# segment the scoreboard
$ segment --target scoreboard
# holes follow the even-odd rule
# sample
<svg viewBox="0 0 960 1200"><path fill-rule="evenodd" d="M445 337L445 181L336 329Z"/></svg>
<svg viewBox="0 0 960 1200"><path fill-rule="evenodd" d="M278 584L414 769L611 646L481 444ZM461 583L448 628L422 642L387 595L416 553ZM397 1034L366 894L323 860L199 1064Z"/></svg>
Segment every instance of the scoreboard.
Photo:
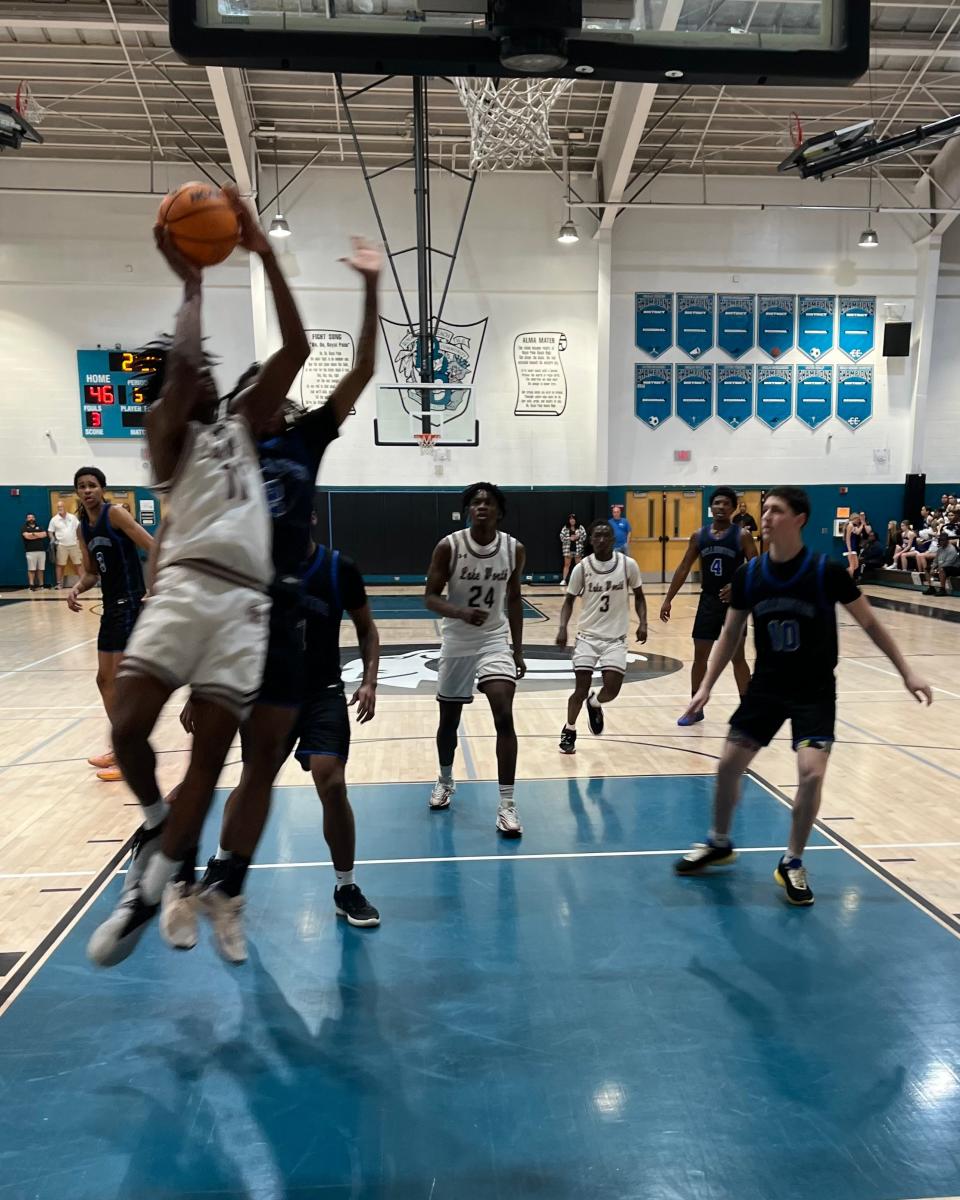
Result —
<svg viewBox="0 0 960 1200"><path fill-rule="evenodd" d="M141 355L124 350L77 350L82 432L86 438L120 439L144 437L147 406L143 389L148 375L156 371L158 362L148 354Z"/></svg>

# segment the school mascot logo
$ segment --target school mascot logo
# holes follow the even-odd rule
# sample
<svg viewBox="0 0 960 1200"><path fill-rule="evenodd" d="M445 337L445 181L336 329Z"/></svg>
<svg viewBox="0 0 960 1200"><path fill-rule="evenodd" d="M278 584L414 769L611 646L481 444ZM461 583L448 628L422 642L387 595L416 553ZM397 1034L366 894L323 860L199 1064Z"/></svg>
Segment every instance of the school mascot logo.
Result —
<svg viewBox="0 0 960 1200"><path fill-rule="evenodd" d="M432 340L432 371L434 384L459 385L449 391L438 388L430 394L431 412L437 414L435 429L463 414L470 403L469 385L473 383L483 344L488 318L463 326L444 321L435 325ZM418 327L381 318L381 327L388 349L396 383L418 384L421 380L421 350ZM399 402L412 417L422 412L422 394L420 389L398 390Z"/></svg>

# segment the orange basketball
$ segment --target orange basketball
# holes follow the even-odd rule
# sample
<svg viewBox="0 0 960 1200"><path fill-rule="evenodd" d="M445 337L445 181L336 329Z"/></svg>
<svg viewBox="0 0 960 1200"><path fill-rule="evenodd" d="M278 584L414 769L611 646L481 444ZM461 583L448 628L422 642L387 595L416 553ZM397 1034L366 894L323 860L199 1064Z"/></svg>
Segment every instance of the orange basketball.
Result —
<svg viewBox="0 0 960 1200"><path fill-rule="evenodd" d="M220 188L206 182L188 182L165 197L158 212L158 222L168 230L179 250L188 258L199 266L212 266L225 260L237 245L239 234L239 226L234 209Z"/></svg>

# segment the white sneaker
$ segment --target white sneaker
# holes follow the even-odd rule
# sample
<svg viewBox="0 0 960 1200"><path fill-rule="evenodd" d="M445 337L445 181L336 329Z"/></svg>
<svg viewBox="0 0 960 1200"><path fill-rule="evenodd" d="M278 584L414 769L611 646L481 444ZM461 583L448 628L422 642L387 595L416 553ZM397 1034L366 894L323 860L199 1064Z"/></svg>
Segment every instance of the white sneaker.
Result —
<svg viewBox="0 0 960 1200"><path fill-rule="evenodd" d="M497 830L506 837L517 838L522 836L523 828L515 805L505 805L501 804L498 810L496 825Z"/></svg>
<svg viewBox="0 0 960 1200"><path fill-rule="evenodd" d="M87 945L87 955L94 964L101 967L115 966L126 959L136 947L150 921L160 908L157 904L147 905L141 898L139 886L123 890L119 903L113 912L94 932Z"/></svg>
<svg viewBox="0 0 960 1200"><path fill-rule="evenodd" d="M456 789L455 783L448 783L438 780L433 787L429 800L429 807L434 810L438 810L448 808Z"/></svg>
<svg viewBox="0 0 960 1200"><path fill-rule="evenodd" d="M212 925L215 944L218 952L224 960L232 964L243 964L247 959L247 951L243 920L244 899L242 895L230 898L215 886L198 893L196 900L198 907L209 919Z"/></svg>
<svg viewBox="0 0 960 1200"><path fill-rule="evenodd" d="M166 885L162 896L159 928L162 938L171 949L190 950L196 946L198 939L198 923L195 892L191 885L183 881L172 881Z"/></svg>

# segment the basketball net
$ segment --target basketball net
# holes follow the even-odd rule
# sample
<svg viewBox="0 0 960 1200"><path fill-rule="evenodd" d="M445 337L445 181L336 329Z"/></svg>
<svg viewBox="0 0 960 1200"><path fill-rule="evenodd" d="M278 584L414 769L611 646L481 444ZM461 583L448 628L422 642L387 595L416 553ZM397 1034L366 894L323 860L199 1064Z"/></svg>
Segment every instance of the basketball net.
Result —
<svg viewBox="0 0 960 1200"><path fill-rule="evenodd" d="M440 434L431 432L422 432L414 434L414 438L420 449L421 455L432 457L437 446L440 440Z"/></svg>
<svg viewBox="0 0 960 1200"><path fill-rule="evenodd" d="M36 126L42 122L45 111L33 97L32 90L28 82L24 80L20 82L17 89L14 106L17 113L23 117L31 126Z"/></svg>
<svg viewBox="0 0 960 1200"><path fill-rule="evenodd" d="M572 87L574 80L521 78L498 81L488 78L453 78L453 82L468 116L471 134L471 170L478 171L526 167L553 154L549 123L552 109L558 99Z"/></svg>

